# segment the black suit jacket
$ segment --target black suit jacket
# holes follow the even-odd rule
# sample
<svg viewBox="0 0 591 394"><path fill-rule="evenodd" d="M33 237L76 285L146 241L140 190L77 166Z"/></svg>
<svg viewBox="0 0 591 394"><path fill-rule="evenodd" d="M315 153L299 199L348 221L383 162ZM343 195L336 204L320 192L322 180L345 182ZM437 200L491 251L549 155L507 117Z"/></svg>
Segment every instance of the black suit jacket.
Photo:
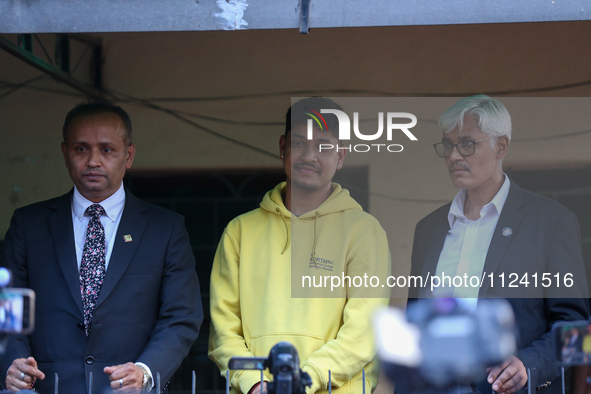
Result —
<svg viewBox="0 0 591 394"><path fill-rule="evenodd" d="M524 190L511 181L509 192L490 243L483 270L488 276L491 272L495 277L492 288L486 280L479 291L479 297L494 297L507 298L514 310L519 334L517 356L531 372L532 388L542 388L549 382L553 382L543 393L560 392L560 381L554 382L561 372L556 363L556 350L550 331L552 324L558 321L589 319L589 312L586 276L582 258L579 224L573 213L555 201ZM435 274L438 261L449 228L448 215L451 204L447 204L428 215L417 224L413 243L411 274L424 277ZM581 298L551 298L564 295L555 291L554 273L560 273L562 279L565 273L572 273L576 285L570 289L569 296ZM523 285L508 289L510 273L517 273L519 280L528 272L530 281L528 288ZM544 271L550 273L554 281L552 289L541 286L541 275ZM410 290L410 298L429 297L428 288ZM480 392L491 393L491 387L484 381L478 385ZM533 288L532 274L538 272L538 287ZM501 288L498 274L505 273L505 287Z"/></svg>
<svg viewBox="0 0 591 394"><path fill-rule="evenodd" d="M103 371L103 367L128 362L142 362L150 368L155 379L159 371L163 385L170 379L196 339L203 317L198 280L195 270L195 263L182 216L138 199L128 192L105 278L94 314L90 336L86 338L83 327L83 310L75 250L71 206L72 192L63 196L16 210L5 239L5 248L2 264L12 270L14 277L13 286L32 288L36 293L36 329L29 337L16 337L10 341L7 353L3 357L3 373L15 358L34 356L46 377L43 381L38 380L35 386L41 393L53 392L54 374L58 372L60 391L71 393L88 393L89 373L93 374L93 392L100 393L109 383L108 377ZM133 241L125 242L123 235L131 235Z"/></svg>

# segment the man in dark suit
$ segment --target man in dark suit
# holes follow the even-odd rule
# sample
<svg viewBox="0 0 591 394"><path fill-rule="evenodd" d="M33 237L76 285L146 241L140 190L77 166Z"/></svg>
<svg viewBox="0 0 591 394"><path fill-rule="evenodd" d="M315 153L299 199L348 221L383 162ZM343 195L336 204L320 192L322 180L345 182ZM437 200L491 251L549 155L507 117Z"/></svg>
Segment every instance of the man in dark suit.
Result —
<svg viewBox="0 0 591 394"><path fill-rule="evenodd" d="M466 304L476 307L477 299L485 297L506 297L514 309L519 335L517 354L500 365L490 369L486 380L477 385L480 392L490 393L491 387L497 392L510 394L524 388L527 382L527 368L531 371L532 388L548 393L560 390L560 383L551 385L560 373L556 360L555 346L549 331L554 322L566 320L581 320L589 318L585 272L582 259L578 221L573 213L554 201L521 189L502 172L502 160L507 152L511 136L511 119L503 104L487 96L474 96L460 100L440 117L439 124L443 132L442 142L435 145L437 154L445 160L453 185L461 190L452 202L436 210L420 221L416 226L412 256L412 274L426 278L447 276L484 278L481 286L439 286L431 293L429 285L426 289L411 289L410 298L436 296L463 297ZM575 285L563 293L565 277L573 279ZM510 281L516 278L517 287L509 287ZM527 288L523 279L530 281Z"/></svg>
<svg viewBox="0 0 591 394"><path fill-rule="evenodd" d="M108 103L97 102L77 106L67 115L63 128L62 153L75 188L66 195L16 210L6 237L2 264L13 271L13 287L28 287L36 292L36 329L31 335L12 338L3 359L7 368L6 387L13 392L33 386L42 393L53 392L55 372L59 377L60 391L81 394L89 392L89 376L93 376L93 391L100 393L109 386L117 392L137 393L152 389L157 372L166 383L183 360L197 336L203 315L194 259L182 216L139 200L123 188L122 180L126 170L131 167L136 152L131 140L131 122L125 110Z"/></svg>

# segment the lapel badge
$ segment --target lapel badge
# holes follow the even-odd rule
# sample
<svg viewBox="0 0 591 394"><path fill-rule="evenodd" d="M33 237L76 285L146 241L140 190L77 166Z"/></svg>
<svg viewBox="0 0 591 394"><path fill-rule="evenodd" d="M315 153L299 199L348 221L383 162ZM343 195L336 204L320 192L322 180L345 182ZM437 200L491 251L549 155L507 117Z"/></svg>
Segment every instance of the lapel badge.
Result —
<svg viewBox="0 0 591 394"><path fill-rule="evenodd" d="M507 237L511 236L513 231L512 230L510 227L505 227L504 229L503 227L502 234L503 236Z"/></svg>
<svg viewBox="0 0 591 394"><path fill-rule="evenodd" d="M124 235L123 237L125 242L128 243L128 242L132 242L132 240L133 240L131 235L127 234L129 235Z"/></svg>

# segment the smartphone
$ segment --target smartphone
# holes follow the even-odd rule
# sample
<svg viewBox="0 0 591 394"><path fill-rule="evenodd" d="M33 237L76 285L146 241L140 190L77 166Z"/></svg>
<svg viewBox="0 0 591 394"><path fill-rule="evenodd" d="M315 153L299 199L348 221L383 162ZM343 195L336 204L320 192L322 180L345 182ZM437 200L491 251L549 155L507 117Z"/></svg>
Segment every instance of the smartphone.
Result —
<svg viewBox="0 0 591 394"><path fill-rule="evenodd" d="M556 346L556 357L558 361L564 365L587 365L591 364L591 321L574 321L570 322L560 322L555 324L552 329L554 335Z"/></svg>
<svg viewBox="0 0 591 394"><path fill-rule="evenodd" d="M265 362L267 361L267 358L247 357L234 357L230 359L229 365L229 369L234 370L266 370Z"/></svg>
<svg viewBox="0 0 591 394"><path fill-rule="evenodd" d="M5 334L22 334L26 335L31 333L34 328L35 304L35 293L32 289L12 288L5 288L0 290L0 333Z"/></svg>

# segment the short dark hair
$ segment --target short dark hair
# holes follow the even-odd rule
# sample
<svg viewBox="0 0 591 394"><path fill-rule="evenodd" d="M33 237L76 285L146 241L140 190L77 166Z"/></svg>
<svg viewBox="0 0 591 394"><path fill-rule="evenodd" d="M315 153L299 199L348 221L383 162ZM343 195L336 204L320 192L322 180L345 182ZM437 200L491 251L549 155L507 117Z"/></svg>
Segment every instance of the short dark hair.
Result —
<svg viewBox="0 0 591 394"><path fill-rule="evenodd" d="M322 109L330 109L343 110L342 107L330 99L321 97L311 97L300 100L292 105L287 111L286 116L286 126L284 135L287 137L288 132L291 131L292 127L303 123L307 123L308 119L312 119L309 114L311 109L318 112ZM336 116L328 113L329 116L324 117L328 131L332 132L336 137L338 134L338 120Z"/></svg>
<svg viewBox="0 0 591 394"><path fill-rule="evenodd" d="M105 113L111 113L117 115L121 120L126 131L126 136L124 140L126 145L131 145L132 141L132 125L131 120L127 112L120 107L111 102L98 100L100 101L91 101L77 104L73 109L69 111L65 119L62 129L63 141L66 142L70 125L74 120L93 115Z"/></svg>

